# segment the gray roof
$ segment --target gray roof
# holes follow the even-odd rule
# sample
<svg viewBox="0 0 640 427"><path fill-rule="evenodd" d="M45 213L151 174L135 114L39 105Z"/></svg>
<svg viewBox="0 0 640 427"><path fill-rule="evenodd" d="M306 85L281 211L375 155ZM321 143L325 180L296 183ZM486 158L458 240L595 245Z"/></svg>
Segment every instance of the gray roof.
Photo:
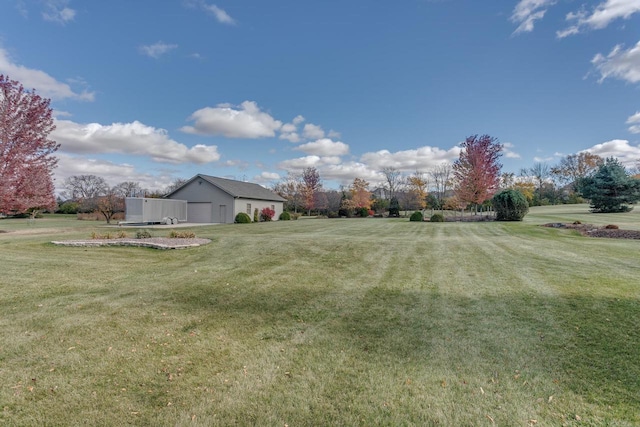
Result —
<svg viewBox="0 0 640 427"><path fill-rule="evenodd" d="M195 178L199 177L215 186L234 197L259 200L285 202L286 200L274 192L258 184L233 180L200 174L197 174Z"/></svg>

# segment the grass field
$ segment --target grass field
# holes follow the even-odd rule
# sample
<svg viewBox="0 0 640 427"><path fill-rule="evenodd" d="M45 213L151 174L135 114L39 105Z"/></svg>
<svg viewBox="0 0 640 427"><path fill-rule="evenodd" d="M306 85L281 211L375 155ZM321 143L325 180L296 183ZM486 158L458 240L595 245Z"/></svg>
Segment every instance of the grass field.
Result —
<svg viewBox="0 0 640 427"><path fill-rule="evenodd" d="M590 214L586 205L533 208L523 223L416 223L403 219L324 219L240 225L220 225L192 228L198 237L212 238L212 243L198 248L172 251L125 247L82 248L53 246L51 240L87 238L100 224L53 216L29 223L25 220L0 219L0 292L0 425L186 425L335 426L407 425L471 426L640 425L640 241L580 237L575 231L538 227L542 223L576 221L640 229L640 212L611 215ZM153 230L154 235L166 235L168 230Z"/></svg>

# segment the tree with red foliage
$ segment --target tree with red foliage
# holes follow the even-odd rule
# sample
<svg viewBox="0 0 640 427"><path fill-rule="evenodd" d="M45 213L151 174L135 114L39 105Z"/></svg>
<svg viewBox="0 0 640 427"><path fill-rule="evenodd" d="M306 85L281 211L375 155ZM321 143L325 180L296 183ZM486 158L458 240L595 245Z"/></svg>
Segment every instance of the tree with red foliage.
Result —
<svg viewBox="0 0 640 427"><path fill-rule="evenodd" d="M272 220L275 215L275 210L272 209L268 207L264 207L260 212L260 217L261 221L267 222Z"/></svg>
<svg viewBox="0 0 640 427"><path fill-rule="evenodd" d="M455 192L458 200L464 204L473 204L477 206L492 198L495 192L499 189L501 165L498 161L501 155L502 145L498 143L497 139L487 135L475 135L468 137L461 145L462 149L458 160L454 161L453 171L456 182Z"/></svg>
<svg viewBox="0 0 640 427"><path fill-rule="evenodd" d="M49 100L36 95L35 90L27 91L18 81L10 80L8 76L0 75L0 212L9 213L21 213L29 210L52 209L56 206L53 183L51 174L58 161L53 155L60 145L47 137L55 129Z"/></svg>

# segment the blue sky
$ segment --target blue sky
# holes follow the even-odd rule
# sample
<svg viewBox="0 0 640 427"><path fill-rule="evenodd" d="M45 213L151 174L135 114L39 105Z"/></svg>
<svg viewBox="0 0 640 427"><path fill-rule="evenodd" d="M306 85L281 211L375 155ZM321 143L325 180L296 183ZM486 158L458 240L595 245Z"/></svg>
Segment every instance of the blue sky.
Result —
<svg viewBox="0 0 640 427"><path fill-rule="evenodd" d="M516 173L536 162L557 163L562 156L586 150L605 156L617 156L630 167L640 160L640 0L601 0L586 2L567 0L478 1L474 0L408 0L400 2L369 0L278 1L184 0L150 1L4 0L0 20L0 72L52 99L57 128L52 137L61 144L55 178L58 186L70 175L97 174L112 184L136 180L148 189L161 189L177 178L188 178L199 173L269 184L306 167L317 167L326 186L335 188L358 177L377 185L382 167L391 166L407 173L423 171L459 156L458 144L471 134L490 134L504 144L503 171Z"/></svg>

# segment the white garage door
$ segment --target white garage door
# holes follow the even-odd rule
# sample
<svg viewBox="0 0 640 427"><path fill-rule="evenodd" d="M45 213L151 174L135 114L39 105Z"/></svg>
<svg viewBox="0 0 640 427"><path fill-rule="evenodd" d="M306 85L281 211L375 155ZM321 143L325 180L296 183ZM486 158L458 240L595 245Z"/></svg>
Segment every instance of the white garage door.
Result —
<svg viewBox="0 0 640 427"><path fill-rule="evenodd" d="M212 223L212 204L204 202L191 202L187 204L187 221L193 223Z"/></svg>

